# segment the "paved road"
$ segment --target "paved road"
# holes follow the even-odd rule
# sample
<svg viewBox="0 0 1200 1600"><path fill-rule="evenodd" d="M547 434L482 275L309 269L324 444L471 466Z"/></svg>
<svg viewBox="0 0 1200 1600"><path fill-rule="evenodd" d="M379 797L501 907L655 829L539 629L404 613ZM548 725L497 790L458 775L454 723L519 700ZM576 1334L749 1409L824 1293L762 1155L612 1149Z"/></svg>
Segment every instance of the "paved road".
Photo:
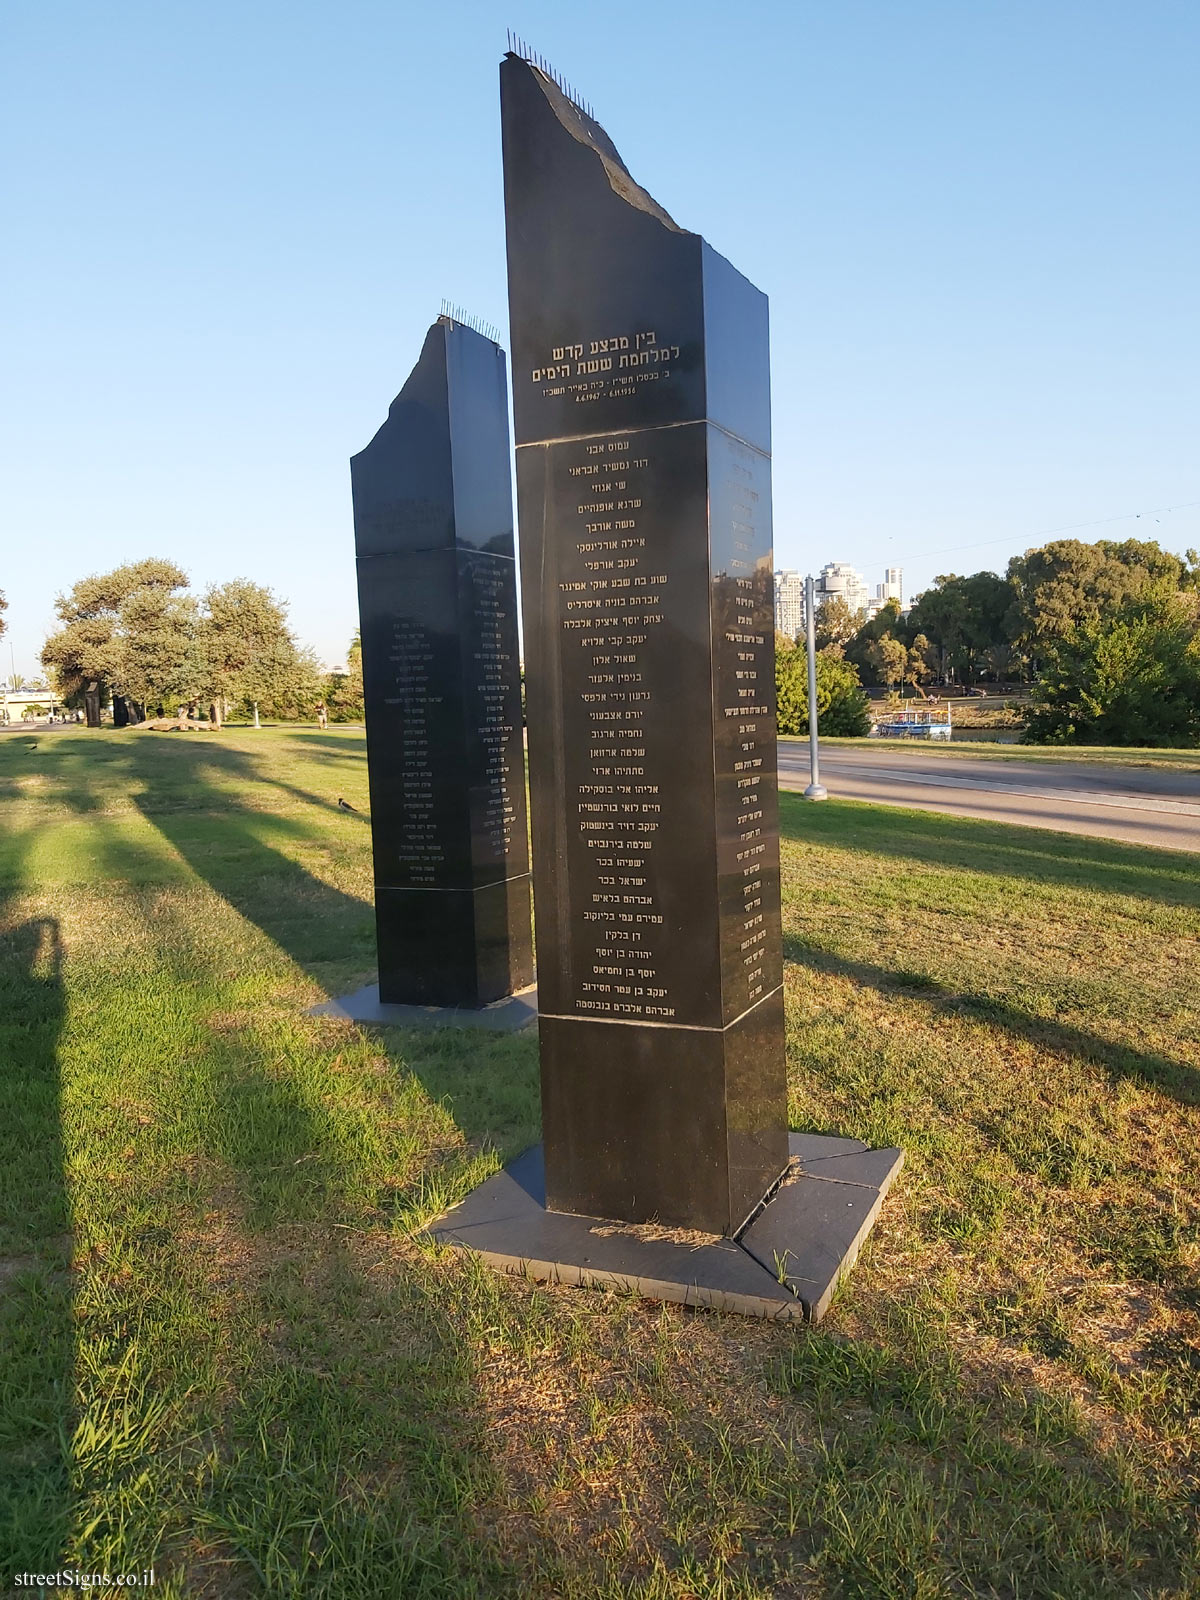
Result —
<svg viewBox="0 0 1200 1600"><path fill-rule="evenodd" d="M821 753L821 777L831 795L1103 837L1162 848L1200 852L1200 773L1067 761L1029 761L960 757L909 748L899 750L873 744L859 748L827 747ZM788 789L803 789L808 783L808 744L779 742L780 785Z"/></svg>

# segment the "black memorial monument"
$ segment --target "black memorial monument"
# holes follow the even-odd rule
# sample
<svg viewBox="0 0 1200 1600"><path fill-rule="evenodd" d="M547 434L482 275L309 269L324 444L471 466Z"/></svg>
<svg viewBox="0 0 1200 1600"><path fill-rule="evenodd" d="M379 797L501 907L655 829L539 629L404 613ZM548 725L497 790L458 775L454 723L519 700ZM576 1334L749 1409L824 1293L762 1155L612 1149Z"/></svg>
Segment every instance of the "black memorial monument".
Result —
<svg viewBox="0 0 1200 1600"><path fill-rule="evenodd" d="M419 360L373 440L351 461L364 681L381 1002L477 1009L527 986L533 977L505 356L498 344L461 322L443 315L429 330Z"/></svg>
<svg viewBox="0 0 1200 1600"><path fill-rule="evenodd" d="M509 1270L554 1281L619 1285L658 1298L776 1318L820 1318L871 1227L903 1154L825 1135L789 1133L786 1120L776 761L767 306L765 297L698 236L684 231L631 178L605 132L547 70L515 52L502 62L501 79L537 934L544 1145L525 1152L430 1227L431 1234Z"/></svg>
<svg viewBox="0 0 1200 1600"><path fill-rule="evenodd" d="M734 1234L788 1166L777 818L767 299L699 236L682 230L630 176L604 130L535 65L510 54L500 69L539 962L539 1016L547 1203L552 1209Z"/></svg>

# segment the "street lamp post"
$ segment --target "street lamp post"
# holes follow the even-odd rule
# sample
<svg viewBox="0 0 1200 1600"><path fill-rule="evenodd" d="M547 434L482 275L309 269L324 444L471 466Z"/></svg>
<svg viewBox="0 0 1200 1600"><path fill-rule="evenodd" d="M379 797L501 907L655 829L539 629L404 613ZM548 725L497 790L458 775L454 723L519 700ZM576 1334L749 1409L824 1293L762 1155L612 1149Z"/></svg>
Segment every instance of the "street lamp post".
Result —
<svg viewBox="0 0 1200 1600"><path fill-rule="evenodd" d="M810 783L804 792L804 797L810 800L825 800L828 793L819 778L818 721L815 640L815 620L814 579L809 574L805 581L805 600L810 751Z"/></svg>

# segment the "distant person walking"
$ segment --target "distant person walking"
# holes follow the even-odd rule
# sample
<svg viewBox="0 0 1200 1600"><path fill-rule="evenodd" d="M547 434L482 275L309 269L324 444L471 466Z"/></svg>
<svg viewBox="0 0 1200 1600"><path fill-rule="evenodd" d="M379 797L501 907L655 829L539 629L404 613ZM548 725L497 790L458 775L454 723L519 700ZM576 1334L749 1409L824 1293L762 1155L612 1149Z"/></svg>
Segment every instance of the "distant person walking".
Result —
<svg viewBox="0 0 1200 1600"><path fill-rule="evenodd" d="M322 730L326 729L328 725L328 716L326 704L322 702L317 703L316 712L318 725Z"/></svg>

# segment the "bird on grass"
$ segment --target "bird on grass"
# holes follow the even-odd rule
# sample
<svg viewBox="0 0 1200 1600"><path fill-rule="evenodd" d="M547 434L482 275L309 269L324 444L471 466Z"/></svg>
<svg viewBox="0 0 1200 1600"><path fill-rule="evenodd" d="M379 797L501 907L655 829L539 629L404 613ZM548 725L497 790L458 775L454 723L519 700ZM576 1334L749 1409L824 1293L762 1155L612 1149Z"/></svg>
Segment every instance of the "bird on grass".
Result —
<svg viewBox="0 0 1200 1600"><path fill-rule="evenodd" d="M339 796L337 802L339 808L346 811L357 813L358 809L349 803L343 798Z"/></svg>

